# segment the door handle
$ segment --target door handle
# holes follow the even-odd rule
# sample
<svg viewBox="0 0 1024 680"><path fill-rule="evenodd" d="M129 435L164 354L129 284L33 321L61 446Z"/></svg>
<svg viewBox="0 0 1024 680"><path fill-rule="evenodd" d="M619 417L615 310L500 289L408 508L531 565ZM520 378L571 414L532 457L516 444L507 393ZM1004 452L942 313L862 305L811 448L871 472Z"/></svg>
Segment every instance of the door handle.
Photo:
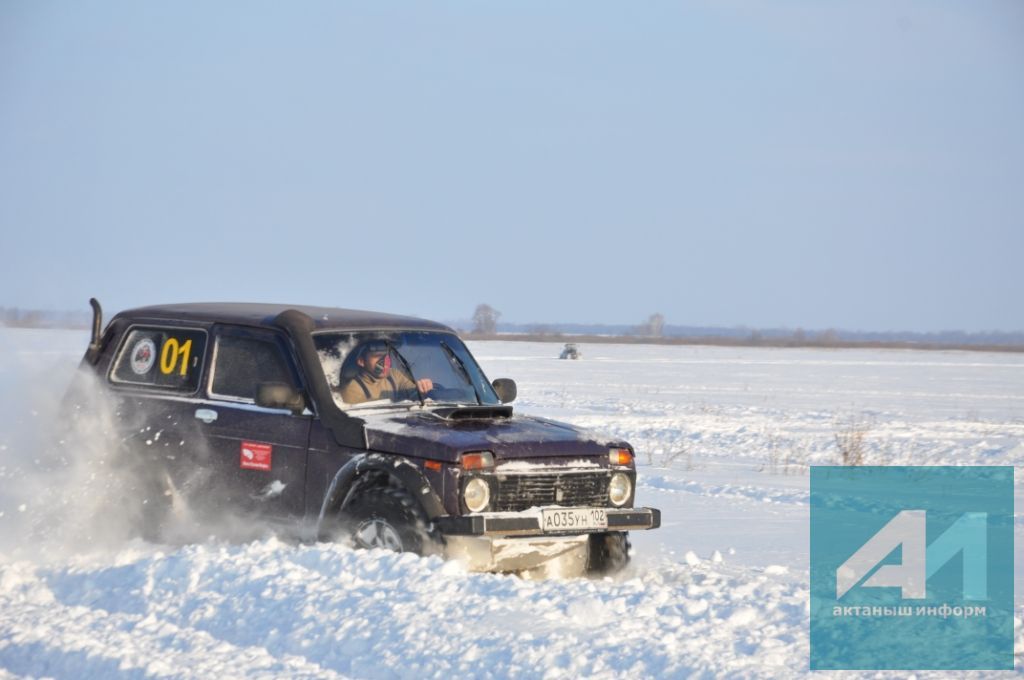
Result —
<svg viewBox="0 0 1024 680"><path fill-rule="evenodd" d="M197 409L195 413L195 418L207 424L210 424L217 420L218 416L217 412L211 409Z"/></svg>

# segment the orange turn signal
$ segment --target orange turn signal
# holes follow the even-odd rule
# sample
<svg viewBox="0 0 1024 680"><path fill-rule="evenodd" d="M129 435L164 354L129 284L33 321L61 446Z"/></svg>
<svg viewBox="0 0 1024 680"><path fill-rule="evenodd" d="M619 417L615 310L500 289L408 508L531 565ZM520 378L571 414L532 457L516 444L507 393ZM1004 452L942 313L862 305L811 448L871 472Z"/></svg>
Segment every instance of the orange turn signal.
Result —
<svg viewBox="0 0 1024 680"><path fill-rule="evenodd" d="M425 467L430 470L435 471L440 471L442 468L442 463L438 461L430 460L425 461Z"/></svg>
<svg viewBox="0 0 1024 680"><path fill-rule="evenodd" d="M462 467L467 470L481 469L490 468L494 466L493 454L487 450L480 452L476 452L463 454L461 458Z"/></svg>
<svg viewBox="0 0 1024 680"><path fill-rule="evenodd" d="M611 465L623 466L632 464L634 458L632 453L627 449L611 449L609 452L609 461Z"/></svg>

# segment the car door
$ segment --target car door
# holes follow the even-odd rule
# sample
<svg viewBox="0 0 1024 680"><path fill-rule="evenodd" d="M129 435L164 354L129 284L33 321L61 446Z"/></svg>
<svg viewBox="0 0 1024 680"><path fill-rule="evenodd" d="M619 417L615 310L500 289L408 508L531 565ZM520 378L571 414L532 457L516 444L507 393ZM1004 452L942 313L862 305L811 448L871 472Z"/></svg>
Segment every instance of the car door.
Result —
<svg viewBox="0 0 1024 680"><path fill-rule="evenodd" d="M201 435L192 416L200 400L199 394L208 343L208 331L203 327L141 322L128 327L118 342L117 353L111 362L108 377L113 399L109 406L119 433L121 446L131 454L120 462L134 480L145 479L156 488L188 496L195 470L201 468L204 449Z"/></svg>
<svg viewBox="0 0 1024 680"><path fill-rule="evenodd" d="M206 383L206 401L195 413L210 452L211 477L208 491L216 504L243 519L300 517L304 507L304 482L312 414L308 409L298 415L287 410L258 406L255 399L258 385L269 382L284 383L302 391L301 379L285 338L274 331L225 325L213 327L213 346Z"/></svg>

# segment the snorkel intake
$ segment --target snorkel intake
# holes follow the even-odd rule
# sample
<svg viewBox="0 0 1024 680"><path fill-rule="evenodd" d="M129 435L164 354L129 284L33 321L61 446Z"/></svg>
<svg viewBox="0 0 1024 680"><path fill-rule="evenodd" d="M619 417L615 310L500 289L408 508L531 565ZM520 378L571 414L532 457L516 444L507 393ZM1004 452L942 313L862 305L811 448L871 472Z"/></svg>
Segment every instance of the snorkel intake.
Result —
<svg viewBox="0 0 1024 680"><path fill-rule="evenodd" d="M100 304L96 298L90 298L89 302L93 312L91 341L85 354L85 358L88 363L95 365L99 359L102 347L101 342L102 318L102 309Z"/></svg>

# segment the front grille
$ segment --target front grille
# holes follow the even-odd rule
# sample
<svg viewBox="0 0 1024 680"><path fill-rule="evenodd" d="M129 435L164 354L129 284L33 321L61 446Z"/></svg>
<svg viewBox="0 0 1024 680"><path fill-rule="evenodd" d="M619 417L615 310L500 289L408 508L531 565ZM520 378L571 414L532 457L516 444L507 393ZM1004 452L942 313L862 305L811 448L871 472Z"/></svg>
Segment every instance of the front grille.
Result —
<svg viewBox="0 0 1024 680"><path fill-rule="evenodd" d="M497 474L497 493L492 508L500 512L515 512L525 510L535 506L546 506L555 505L567 507L604 507L608 505L608 489L610 476L608 472L599 472L548 474Z"/></svg>

